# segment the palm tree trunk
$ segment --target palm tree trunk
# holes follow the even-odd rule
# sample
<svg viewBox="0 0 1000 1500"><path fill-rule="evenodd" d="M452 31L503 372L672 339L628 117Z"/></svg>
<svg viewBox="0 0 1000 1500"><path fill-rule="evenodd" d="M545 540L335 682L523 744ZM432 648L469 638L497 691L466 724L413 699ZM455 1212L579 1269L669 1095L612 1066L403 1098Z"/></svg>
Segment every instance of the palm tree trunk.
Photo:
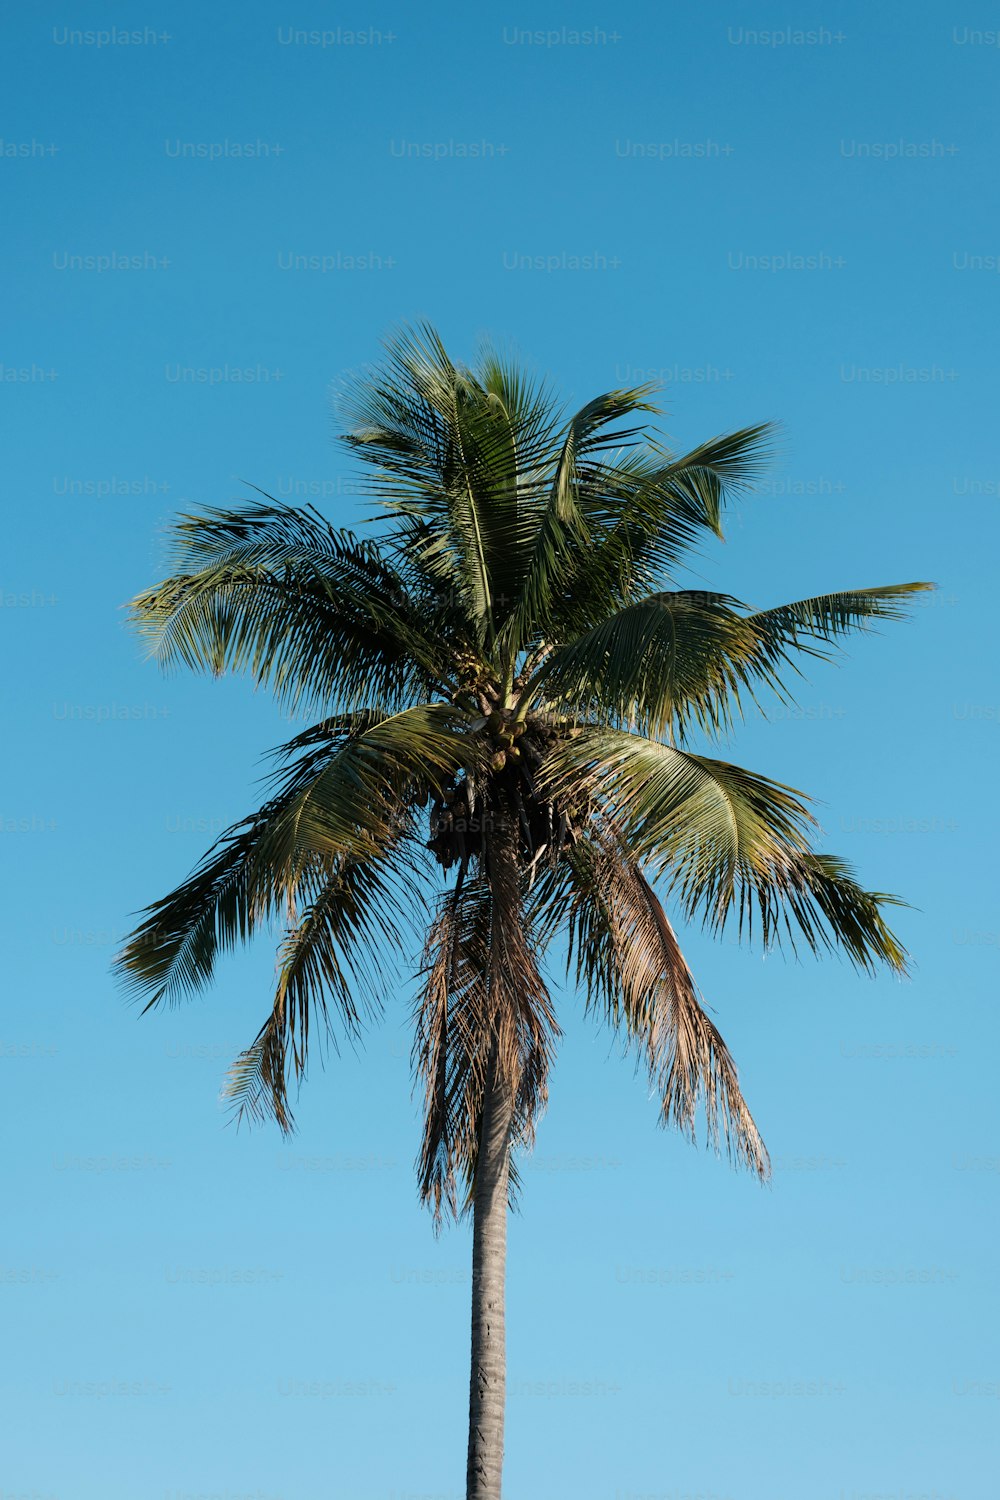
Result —
<svg viewBox="0 0 1000 1500"><path fill-rule="evenodd" d="M491 1065L486 1087L473 1204L472 1326L469 1441L467 1471L467 1500L500 1500L504 1443L505 1389L505 1283L511 1105L507 1089L497 1083L495 1065Z"/></svg>

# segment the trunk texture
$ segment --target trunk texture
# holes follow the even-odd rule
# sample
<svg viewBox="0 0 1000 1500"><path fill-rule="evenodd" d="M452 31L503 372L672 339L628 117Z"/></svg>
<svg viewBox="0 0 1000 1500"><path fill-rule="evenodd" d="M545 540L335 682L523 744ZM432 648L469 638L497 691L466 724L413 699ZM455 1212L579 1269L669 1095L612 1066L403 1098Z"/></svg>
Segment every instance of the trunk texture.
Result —
<svg viewBox="0 0 1000 1500"><path fill-rule="evenodd" d="M467 1477L467 1500L501 1500L501 1481L504 1446L505 1388L505 1274L511 1108L507 1091L496 1085L492 1068L485 1099L473 1207L473 1243L470 1413Z"/></svg>

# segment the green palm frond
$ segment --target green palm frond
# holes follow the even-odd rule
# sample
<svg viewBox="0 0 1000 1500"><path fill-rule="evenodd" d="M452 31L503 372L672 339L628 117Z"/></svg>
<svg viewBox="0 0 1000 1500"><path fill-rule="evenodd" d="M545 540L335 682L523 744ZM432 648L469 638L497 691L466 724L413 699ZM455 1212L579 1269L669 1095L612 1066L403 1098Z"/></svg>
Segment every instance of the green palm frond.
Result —
<svg viewBox="0 0 1000 1500"><path fill-rule="evenodd" d="M700 756L635 735L608 729L581 730L560 742L550 755L544 780L555 796L590 806L593 821L621 829L632 856L663 876L685 915L720 933L735 909L740 932L752 936L756 923L765 948L786 937L794 950L797 935L813 953L836 944L859 966L872 969L879 961L905 973L906 954L883 920L880 907L894 903L893 897L861 890L845 866L831 857L815 855L808 840L817 823L798 792L727 762Z"/></svg>
<svg viewBox="0 0 1000 1500"><path fill-rule="evenodd" d="M810 853L794 856L784 880L775 883L769 915L772 930L777 931L779 921L784 921L794 947L794 933L790 917L805 936L809 950L843 948L857 967L874 974L880 963L902 976L908 973L909 963L907 952L888 926L882 914L882 907L906 907L907 903L892 894L865 891L856 881L850 864L833 855Z"/></svg>
<svg viewBox="0 0 1000 1500"><path fill-rule="evenodd" d="M750 490L770 462L774 432L772 424L761 423L710 439L684 455L665 464L659 474L659 486L677 502L687 503L718 536L722 536L722 513L725 502Z"/></svg>
<svg viewBox="0 0 1000 1500"><path fill-rule="evenodd" d="M293 1115L289 1105L287 1080L288 1064L287 1049L280 1016L272 1012L249 1048L240 1053L228 1070L220 1095L220 1101L228 1105L235 1113L236 1122L249 1121L261 1123L272 1117L284 1134L291 1134L295 1127Z"/></svg>
<svg viewBox="0 0 1000 1500"><path fill-rule="evenodd" d="M461 771L477 772L484 750L469 731L469 714L448 704L425 704L406 709L392 716L352 717L350 733L341 733L335 722L301 734L276 752L279 757L302 751L298 759L274 772L279 787L296 789L280 818L272 820L267 833L267 851L271 861L295 867L298 860L318 855L333 858L342 852L360 853L386 847L412 834L416 810Z"/></svg>
<svg viewBox="0 0 1000 1500"><path fill-rule="evenodd" d="M746 624L731 596L689 590L655 594L625 607L552 654L538 671L537 682L548 697L569 712L631 726L646 735L668 734L682 741L692 727L715 734L730 727L741 706L741 694L748 694L756 703L756 692L766 685L787 702L790 697L778 674L782 655L770 642L765 649L757 632Z"/></svg>
<svg viewBox="0 0 1000 1500"><path fill-rule="evenodd" d="M647 386L609 392L593 400L572 417L566 427L554 459L552 475L544 505L536 504L537 520L533 539L519 584L517 604L511 615L508 640L516 652L539 630L553 625L558 604L565 597L581 554L585 555L594 541L586 512L595 477L602 473L601 454L610 449L620 452L633 442L641 428L612 426L635 413L656 411L649 398L655 387Z"/></svg>
<svg viewBox="0 0 1000 1500"><path fill-rule="evenodd" d="M488 350L478 372L453 364L434 331L425 326L403 331L387 342L387 362L350 386L338 405L347 427L343 440L374 470L367 487L388 514L401 521L397 534L406 563L439 592L451 592L464 608L466 619L480 644L489 647L495 638L497 614L511 606L523 529L522 511L551 443L552 415L541 391L514 380L508 365Z"/></svg>
<svg viewBox="0 0 1000 1500"><path fill-rule="evenodd" d="M282 749L298 757L277 771L278 790L259 811L226 831L191 877L171 894L147 908L146 920L132 935L115 964L132 991L148 998L147 1009L165 1000L173 1003L203 988L213 976L217 956L244 942L300 896L300 884L313 878L318 863L387 853L412 836L413 816L409 800L428 797L444 777L475 760L475 748L461 730L462 716L447 705L421 706L397 715L335 721L298 737Z"/></svg>
<svg viewBox="0 0 1000 1500"><path fill-rule="evenodd" d="M793 653L825 658L821 645L836 645L846 632L870 628L872 620L903 618L913 594L932 585L916 583L818 597L752 614L733 597L701 591L660 592L628 605L551 654L537 673L536 684L568 711L633 726L644 734L684 739L692 727L714 735L726 730L742 715L744 694L764 713L758 694L765 689L785 704L795 701L784 677L802 674Z"/></svg>
<svg viewBox="0 0 1000 1500"><path fill-rule="evenodd" d="M173 1004L198 992L213 979L217 957L246 941L269 923L291 894L295 883L286 868L277 867L261 855L267 832L293 802L297 788L291 783L284 794L269 801L256 813L227 829L188 879L167 896L147 907L145 919L133 932L114 963L130 994L145 1001L147 1010L165 1001Z"/></svg>
<svg viewBox="0 0 1000 1500"><path fill-rule="evenodd" d="M621 824L634 854L668 873L687 900L705 904L710 914L723 918L734 897L737 880L762 876L787 849L807 849L806 831L816 822L794 790L725 762L703 757L627 732L598 728L575 731L552 750L546 770L546 782L553 795L565 801L593 802L596 817L604 805Z"/></svg>
<svg viewBox="0 0 1000 1500"><path fill-rule="evenodd" d="M168 537L168 560L174 572L186 574L225 563L249 567L263 566L272 570L301 567L328 572L361 590L374 589L391 597L401 590L401 581L392 568L386 565L377 545L341 528L334 527L314 506L291 507L253 485L248 485L267 503L249 502L237 508L208 507L194 515L183 514L175 519Z"/></svg>
<svg viewBox="0 0 1000 1500"><path fill-rule="evenodd" d="M766 641L803 648L802 636L830 644L850 631L871 629L873 621L905 619L911 611L913 594L935 589L933 583L922 581L832 593L749 614L746 621Z"/></svg>
<svg viewBox="0 0 1000 1500"><path fill-rule="evenodd" d="M223 1089L223 1099L233 1108L236 1121L274 1118L286 1134L295 1127L286 1087L290 1061L298 1081L306 1074L312 1014L316 1012L325 1036L338 1046L332 1011L349 1036L359 1036L364 1019L381 1016L384 994L391 978L390 958L405 954L404 927L411 928L421 908L421 892L409 863L394 851L387 857L340 859L332 874L319 865L310 870L297 889L297 897L308 904L287 932L278 955L278 982L272 1010L252 1045L234 1061Z"/></svg>
<svg viewBox="0 0 1000 1500"><path fill-rule="evenodd" d="M553 616L557 642L564 643L651 591L661 589L664 579L671 577L683 557L706 532L720 536L723 506L751 486L767 457L771 428L762 424L714 439L682 457L673 457L657 443L615 455L613 463L596 463L579 469L577 507L588 530L589 546L576 552L572 574L566 578L565 594Z"/></svg>
<svg viewBox="0 0 1000 1500"><path fill-rule="evenodd" d="M175 561L183 570L132 600L130 617L162 665L182 664L194 670L247 671L258 684L270 686L280 701L296 708L304 702L350 706L374 703L389 708L421 696L447 672L448 656L408 602L403 584L371 546L310 516L273 507L249 506L237 511L208 510L203 516L181 518L173 534Z"/></svg>

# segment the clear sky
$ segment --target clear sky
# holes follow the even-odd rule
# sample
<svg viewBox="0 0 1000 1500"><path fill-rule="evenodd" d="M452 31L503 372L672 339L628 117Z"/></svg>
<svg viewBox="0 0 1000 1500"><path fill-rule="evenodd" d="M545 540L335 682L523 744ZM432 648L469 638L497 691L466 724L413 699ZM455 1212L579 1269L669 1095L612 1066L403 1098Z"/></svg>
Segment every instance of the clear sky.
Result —
<svg viewBox="0 0 1000 1500"><path fill-rule="evenodd" d="M162 531L174 511L245 497L239 481L314 500L339 524L359 518L349 460L333 444L328 392L401 320L430 317L458 357L485 331L510 340L574 402L660 371L667 429L680 445L768 417L784 425L779 462L689 577L762 606L837 588L933 578L940 589L802 688L800 714L744 726L730 756L818 797L828 848L854 859L864 883L912 902L897 922L917 965L911 982L861 979L837 959L797 964L686 933L690 960L733 1052L777 1169L766 1191L655 1125L655 1102L568 991L559 998L565 1041L509 1250L509 1500L901 1500L994 1497L1000 1360L988 1313L995 1300L1000 1138L996 1112L997 998L995 561L1000 478L996 431L998 11L982 4L469 6L87 3L8 13L0 126L4 212L2 673L5 994L0 1069L5 1114L1 1499L115 1500L254 1495L259 1500L459 1500L464 1476L470 1240L465 1227L435 1237L416 1201L417 1106L409 1091L406 983L365 1051L316 1068L300 1100L298 1137L227 1131L216 1097L226 1067L266 1014L273 955L263 948L229 964L212 992L183 1010L137 1019L108 978L110 959L134 912L182 879L217 832L257 804L262 755L289 727L245 682L161 677L123 627L122 603L162 573Z"/></svg>

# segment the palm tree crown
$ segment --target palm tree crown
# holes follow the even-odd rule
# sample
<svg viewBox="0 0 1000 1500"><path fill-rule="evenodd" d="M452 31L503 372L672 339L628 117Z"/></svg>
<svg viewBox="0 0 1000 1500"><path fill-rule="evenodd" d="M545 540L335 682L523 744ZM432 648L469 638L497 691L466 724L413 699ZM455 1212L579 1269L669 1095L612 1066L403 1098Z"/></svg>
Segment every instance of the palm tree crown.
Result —
<svg viewBox="0 0 1000 1500"><path fill-rule="evenodd" d="M148 1007L186 997L211 980L218 955L276 922L284 925L272 1008L227 1082L237 1112L292 1126L287 1082L305 1071L312 1023L354 1034L380 1006L387 949L407 954L415 914L425 913L425 948L415 1009L414 1060L425 1098L419 1189L438 1217L469 1206L487 1096L499 1088L510 1104L509 1142L528 1143L545 1100L558 1025L541 964L555 933L567 936L570 967L586 1000L644 1056L666 1122L693 1136L701 1112L710 1137L763 1178L769 1163L726 1046L705 1010L653 882L682 916L720 932L731 920L764 943L841 948L857 966L905 969L905 954L882 917L891 897L863 890L841 859L813 851L814 818L794 789L688 747L729 730L748 701L785 700L798 657L822 655L846 633L901 614L920 583L853 590L755 612L725 594L670 588L686 551L706 532L720 535L724 505L759 474L769 430L750 426L676 457L644 433L643 419L655 410L650 386L604 394L567 419L548 390L490 347L470 369L452 362L435 332L424 326L391 340L383 365L352 384L341 405L348 445L367 466L381 524L372 541L272 500L179 518L170 577L132 602L133 617L161 662L214 671L241 670L316 723L281 747L267 802L224 834L186 883L150 907L117 962Z"/></svg>

